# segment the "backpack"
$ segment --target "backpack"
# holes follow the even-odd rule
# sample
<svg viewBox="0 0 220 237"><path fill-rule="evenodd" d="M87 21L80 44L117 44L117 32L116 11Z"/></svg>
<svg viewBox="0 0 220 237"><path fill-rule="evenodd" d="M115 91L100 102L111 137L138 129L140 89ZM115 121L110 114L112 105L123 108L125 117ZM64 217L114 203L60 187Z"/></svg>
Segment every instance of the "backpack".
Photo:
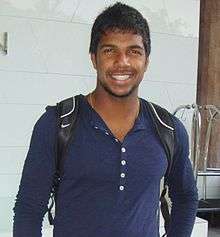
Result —
<svg viewBox="0 0 220 237"><path fill-rule="evenodd" d="M50 198L51 201L48 207L48 219L50 224L53 225L53 219L52 210L54 203L56 206L56 195L59 185L60 177L62 176L63 168L65 157L67 150L68 144L72 137L74 133L74 129L77 123L77 116L79 109L79 96L75 96L66 99L56 104L57 122L57 138L55 163L56 167L56 171L54 177ZM162 144L165 151L168 163L168 167L164 176L163 189L160 198L160 206L162 215L164 219L165 235L164 233L163 237L167 235L169 225L170 221L170 216L168 203L165 197L167 192L168 184L168 179L169 175L172 165L174 153L175 137L175 133L174 126L172 118L173 115L163 108L153 103L144 100L144 105L149 113L154 125L157 134Z"/></svg>

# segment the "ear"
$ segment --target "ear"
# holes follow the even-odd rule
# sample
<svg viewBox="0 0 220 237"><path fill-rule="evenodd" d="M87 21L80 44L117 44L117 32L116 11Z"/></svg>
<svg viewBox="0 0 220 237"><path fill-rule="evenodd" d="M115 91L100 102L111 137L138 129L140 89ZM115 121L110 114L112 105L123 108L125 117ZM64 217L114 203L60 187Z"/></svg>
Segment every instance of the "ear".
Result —
<svg viewBox="0 0 220 237"><path fill-rule="evenodd" d="M149 57L147 57L145 63L145 67L144 71L146 72L146 71L148 67L149 61Z"/></svg>
<svg viewBox="0 0 220 237"><path fill-rule="evenodd" d="M90 57L93 65L94 69L97 69L96 56L94 53L91 53Z"/></svg>

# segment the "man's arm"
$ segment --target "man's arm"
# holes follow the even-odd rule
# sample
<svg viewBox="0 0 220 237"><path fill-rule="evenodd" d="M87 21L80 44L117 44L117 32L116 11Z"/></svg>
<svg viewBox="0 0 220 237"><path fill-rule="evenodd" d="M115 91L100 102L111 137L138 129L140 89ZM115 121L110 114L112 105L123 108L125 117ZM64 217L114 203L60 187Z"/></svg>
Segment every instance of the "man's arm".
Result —
<svg viewBox="0 0 220 237"><path fill-rule="evenodd" d="M56 120L54 107L50 107L40 118L36 123L34 127L29 148L23 169L22 176L14 209L13 237L38 237L42 236L41 231L43 218L47 208L53 178L55 163L54 163L56 131Z"/></svg>
<svg viewBox="0 0 220 237"><path fill-rule="evenodd" d="M190 160L189 159L189 146L188 135L185 128L179 120L175 118L176 138L176 144L174 157L174 161L168 182L169 182L169 195L171 199L172 203L171 216L171 221L168 233L168 237L190 237L193 227L196 215L198 203L198 192L195 181Z"/></svg>

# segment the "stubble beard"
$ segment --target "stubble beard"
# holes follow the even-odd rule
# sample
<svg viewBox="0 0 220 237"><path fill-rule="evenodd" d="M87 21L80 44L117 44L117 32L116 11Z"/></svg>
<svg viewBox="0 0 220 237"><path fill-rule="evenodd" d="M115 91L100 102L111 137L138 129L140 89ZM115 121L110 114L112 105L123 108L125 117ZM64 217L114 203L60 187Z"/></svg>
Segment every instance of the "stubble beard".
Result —
<svg viewBox="0 0 220 237"><path fill-rule="evenodd" d="M100 86L109 94L114 97L119 98L124 98L129 96L138 88L139 84L135 84L127 93L121 94L114 93L113 89L112 91L111 89L107 84L100 81Z"/></svg>

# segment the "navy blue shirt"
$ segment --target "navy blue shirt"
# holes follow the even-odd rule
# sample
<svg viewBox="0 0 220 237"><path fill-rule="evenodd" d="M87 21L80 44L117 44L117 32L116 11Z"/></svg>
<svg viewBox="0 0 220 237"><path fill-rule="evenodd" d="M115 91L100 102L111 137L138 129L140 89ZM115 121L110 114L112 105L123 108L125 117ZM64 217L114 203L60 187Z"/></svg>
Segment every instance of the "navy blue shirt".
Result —
<svg viewBox="0 0 220 237"><path fill-rule="evenodd" d="M84 96L80 94L80 121L75 129L74 138L70 144L64 166L64 173L61 180L57 196L57 204L54 231L54 237L159 237L158 210L160 191L160 182L167 169L167 162L164 150L156 134L150 117L143 105L143 99L141 99L141 105L139 114L132 129L128 133L122 142L116 139L100 116L89 104ZM23 170L22 177L14 209L14 237L40 237L43 218L46 212L55 166L54 160L56 139L56 122L55 107L50 107L36 123L32 135L29 149ZM174 118L176 133L176 141L174 162L169 179L169 194L173 204L171 216L171 223L168 237L190 237L195 217L198 197L189 156L188 138L185 128L178 119Z"/></svg>

